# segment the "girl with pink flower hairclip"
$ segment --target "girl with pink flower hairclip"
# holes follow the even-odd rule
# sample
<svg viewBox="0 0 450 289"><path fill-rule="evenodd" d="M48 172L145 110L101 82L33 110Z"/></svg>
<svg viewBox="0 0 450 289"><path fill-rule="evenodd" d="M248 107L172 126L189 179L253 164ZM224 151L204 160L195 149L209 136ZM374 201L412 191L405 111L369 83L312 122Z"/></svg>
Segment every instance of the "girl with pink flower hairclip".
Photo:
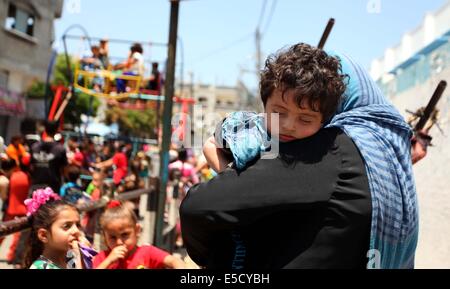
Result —
<svg viewBox="0 0 450 289"><path fill-rule="evenodd" d="M24 200L26 205L31 224L31 230L24 262L25 268L36 269L52 269L87 268L86 263L86 256L95 255L95 251L93 251L80 244L84 235L80 229L80 214L75 206L64 201L49 188L34 191L31 199Z"/></svg>

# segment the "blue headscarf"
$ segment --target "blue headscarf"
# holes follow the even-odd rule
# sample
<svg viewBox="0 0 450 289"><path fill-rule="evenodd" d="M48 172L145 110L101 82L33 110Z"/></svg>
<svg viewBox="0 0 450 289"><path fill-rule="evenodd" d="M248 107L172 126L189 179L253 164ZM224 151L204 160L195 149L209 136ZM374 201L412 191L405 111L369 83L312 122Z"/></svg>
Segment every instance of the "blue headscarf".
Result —
<svg viewBox="0 0 450 289"><path fill-rule="evenodd" d="M341 59L342 73L348 75L349 79L343 99L336 113L324 127L336 127L345 132L353 141L359 150L364 161L370 188L372 203L372 217L369 250L367 256L369 260L367 268L413 268L415 252L418 238L418 216L417 199L410 152L412 131L401 115L384 96L378 87L365 70L348 56L334 52L327 53ZM235 164L238 169L244 168L246 164L268 148L263 116L255 113L245 112L234 112L222 123L222 136L229 146L233 154ZM243 139L249 139L245 142L239 142Z"/></svg>

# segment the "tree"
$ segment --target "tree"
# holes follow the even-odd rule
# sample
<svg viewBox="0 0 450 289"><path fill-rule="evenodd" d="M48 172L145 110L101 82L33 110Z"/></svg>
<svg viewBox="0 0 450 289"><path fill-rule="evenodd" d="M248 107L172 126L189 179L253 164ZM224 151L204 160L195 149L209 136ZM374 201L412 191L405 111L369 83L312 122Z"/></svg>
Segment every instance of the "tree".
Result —
<svg viewBox="0 0 450 289"><path fill-rule="evenodd" d="M45 95L45 83L41 81L35 80L34 80L26 93L28 98L33 99L43 99Z"/></svg>
<svg viewBox="0 0 450 289"><path fill-rule="evenodd" d="M67 87L71 84L68 68L67 70L67 63L66 59L65 54L59 54L56 59L53 74L53 79L52 84L55 85L63 85ZM74 74L75 68L77 64L77 61L70 56L69 55L70 70L71 68L72 77Z"/></svg>
<svg viewBox="0 0 450 289"><path fill-rule="evenodd" d="M96 116L98 107L100 106L100 101L95 97L93 97L84 93L77 92L71 99L64 112L64 122L74 125L79 125L81 122L81 115L84 114L91 116ZM67 62L64 54L59 54L56 59L53 74L53 78L50 85L53 86L62 85L68 88L71 83L69 72L67 69ZM35 80L27 91L27 97L35 99L43 99L45 96L45 82ZM70 67L72 75L74 75L75 66L78 64L73 58L70 58ZM53 100L54 93L50 88L49 93L49 98Z"/></svg>
<svg viewBox="0 0 450 289"><path fill-rule="evenodd" d="M156 111L151 109L141 110L143 111L138 110L122 109L116 106L112 106L105 112L106 118L106 122L108 125L115 122L118 122L120 128L121 134L128 135L132 134L134 136L145 138L154 138L154 128L156 124Z"/></svg>

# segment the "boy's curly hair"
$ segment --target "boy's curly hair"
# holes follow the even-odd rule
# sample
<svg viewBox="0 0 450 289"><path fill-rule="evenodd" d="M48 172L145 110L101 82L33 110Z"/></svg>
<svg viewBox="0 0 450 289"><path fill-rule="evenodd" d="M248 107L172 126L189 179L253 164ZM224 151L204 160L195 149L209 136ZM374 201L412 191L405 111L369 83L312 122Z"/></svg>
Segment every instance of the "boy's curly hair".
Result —
<svg viewBox="0 0 450 289"><path fill-rule="evenodd" d="M341 64L338 58L330 56L322 50L303 43L299 43L270 55L266 61L265 66L261 74L260 88L262 101L265 107L267 102L275 89L281 89L283 99L287 90L295 90L295 100L300 108L303 101L307 100L312 110L320 112L323 116L323 121L329 120L336 111L342 96L346 88L345 80L347 75L342 74Z"/></svg>

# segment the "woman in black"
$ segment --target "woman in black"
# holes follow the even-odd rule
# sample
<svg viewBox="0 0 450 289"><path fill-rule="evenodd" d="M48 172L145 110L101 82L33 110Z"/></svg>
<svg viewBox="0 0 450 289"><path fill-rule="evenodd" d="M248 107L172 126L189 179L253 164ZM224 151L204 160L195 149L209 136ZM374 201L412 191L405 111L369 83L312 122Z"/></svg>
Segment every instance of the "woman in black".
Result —
<svg viewBox="0 0 450 289"><path fill-rule="evenodd" d="M369 187L362 158L352 141L338 129L323 129L312 137L287 143L280 143L280 153L277 159L260 159L240 174L236 170L229 168L210 181L194 186L189 192L180 209L182 233L189 255L199 265L211 269L267 269L290 268L365 268L367 261L366 255L368 250L371 216L371 203Z"/></svg>
<svg viewBox="0 0 450 289"><path fill-rule="evenodd" d="M293 45L294 56L282 54L268 60L261 78L261 97L267 111L265 99L274 97L273 89L292 89L296 99L309 101L309 107L321 112L326 121L327 106L334 114L316 134L303 138L308 127L301 118L297 123L295 103L280 111L279 136L287 135L289 143L280 143L277 159L256 159L267 147L260 146L267 135L257 117L243 113L233 113L221 127L222 137L230 147L237 170L228 169L209 182L192 188L180 210L183 235L188 252L194 261L207 268L236 269L319 268L414 268L414 259L418 233L418 219L417 198L412 172L411 151L411 129L398 112L386 99L364 69L346 55L333 53L339 60L343 71L349 78L342 101L337 111L326 92L340 86L331 81L336 78L323 75L334 62L313 49L295 49L306 45ZM220 169L228 160L224 157L212 159ZM301 111L303 102L297 100Z"/></svg>

